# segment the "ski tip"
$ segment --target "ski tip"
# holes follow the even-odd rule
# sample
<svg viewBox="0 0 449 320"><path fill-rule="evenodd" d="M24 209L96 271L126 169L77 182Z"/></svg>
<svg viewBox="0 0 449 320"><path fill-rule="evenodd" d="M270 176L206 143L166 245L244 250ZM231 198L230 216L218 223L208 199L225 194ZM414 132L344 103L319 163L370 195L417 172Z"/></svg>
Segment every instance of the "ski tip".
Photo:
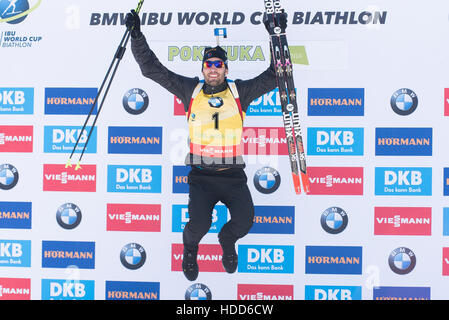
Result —
<svg viewBox="0 0 449 320"><path fill-rule="evenodd" d="M75 172L76 171L83 168L80 166L80 162L78 162L75 168Z"/></svg>
<svg viewBox="0 0 449 320"><path fill-rule="evenodd" d="M71 159L69 158L65 166L65 168L72 167L71 163Z"/></svg>

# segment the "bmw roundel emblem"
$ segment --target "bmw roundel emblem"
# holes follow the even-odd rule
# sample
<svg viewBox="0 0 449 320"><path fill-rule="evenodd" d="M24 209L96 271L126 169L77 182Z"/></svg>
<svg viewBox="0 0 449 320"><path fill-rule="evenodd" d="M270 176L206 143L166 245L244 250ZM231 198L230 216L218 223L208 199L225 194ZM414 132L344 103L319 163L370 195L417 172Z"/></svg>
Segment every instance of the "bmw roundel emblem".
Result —
<svg viewBox="0 0 449 320"><path fill-rule="evenodd" d="M120 255L120 260L121 262L126 268L134 270L139 268L145 263L146 257L146 253L144 248L138 244L136 243L129 243L122 248Z"/></svg>
<svg viewBox="0 0 449 320"><path fill-rule="evenodd" d="M74 229L80 224L82 216L80 208L76 205L72 203L65 203L59 207L56 213L56 218L58 223L62 228L67 229Z"/></svg>
<svg viewBox="0 0 449 320"><path fill-rule="evenodd" d="M149 104L149 99L147 93L143 90L138 88L129 89L125 94L123 98L123 106L127 112L131 114L136 115L143 113L147 108Z"/></svg>
<svg viewBox="0 0 449 320"><path fill-rule="evenodd" d="M220 97L211 97L208 101L209 105L212 107L216 108L220 108L223 104L224 103L222 98Z"/></svg>
<svg viewBox="0 0 449 320"><path fill-rule="evenodd" d="M321 216L321 225L324 230L329 233L333 234L337 234L342 232L347 227L348 221L348 217L346 212L342 209L338 207L330 207L323 212Z"/></svg>
<svg viewBox="0 0 449 320"><path fill-rule="evenodd" d="M186 291L185 296L185 300L212 300L212 294L209 288L205 285L200 283L198 283L191 285Z"/></svg>
<svg viewBox="0 0 449 320"><path fill-rule="evenodd" d="M416 93L411 90L406 88L402 88L393 93L391 97L390 102L392 108L394 112L400 115L408 115L414 112L418 105L418 99Z"/></svg>
<svg viewBox="0 0 449 320"><path fill-rule="evenodd" d="M19 178L18 170L12 165L10 164L1 164L0 167L0 189L4 190L8 190L11 189L16 186L17 183Z"/></svg>
<svg viewBox="0 0 449 320"><path fill-rule="evenodd" d="M257 170L254 176L253 181L256 189L260 192L265 194L269 194L275 192L279 188L281 181L280 175L278 171L270 167L264 167L258 170Z"/></svg>
<svg viewBox="0 0 449 320"><path fill-rule="evenodd" d="M392 271L398 274L402 275L410 273L414 268L416 264L416 257L413 251L408 248L404 247L399 247L392 251L389 256L388 261L390 267Z"/></svg>

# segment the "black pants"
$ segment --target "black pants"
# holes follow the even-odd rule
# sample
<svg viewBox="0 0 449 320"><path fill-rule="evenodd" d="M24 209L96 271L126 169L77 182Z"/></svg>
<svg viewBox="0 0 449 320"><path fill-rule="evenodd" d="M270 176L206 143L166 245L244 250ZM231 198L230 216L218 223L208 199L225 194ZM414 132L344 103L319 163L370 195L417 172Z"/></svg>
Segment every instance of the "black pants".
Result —
<svg viewBox="0 0 449 320"><path fill-rule="evenodd" d="M235 168L219 171L212 171L193 167L188 176L189 190L189 201L188 205L189 221L186 225L183 234L183 238L184 246L190 250L195 250L201 240L211 227L212 219L212 211L216 203L220 200L229 210L231 218L221 229L218 236L221 242L233 246L238 239L246 235L252 227L254 216L254 206L250 192L247 185L247 177L242 168Z"/></svg>

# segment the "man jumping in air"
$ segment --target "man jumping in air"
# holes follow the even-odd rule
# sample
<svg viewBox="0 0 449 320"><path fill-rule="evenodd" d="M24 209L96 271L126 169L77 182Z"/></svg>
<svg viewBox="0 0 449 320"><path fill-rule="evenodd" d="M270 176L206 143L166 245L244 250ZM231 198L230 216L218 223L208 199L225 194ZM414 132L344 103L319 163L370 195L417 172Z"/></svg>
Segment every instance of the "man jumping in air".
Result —
<svg viewBox="0 0 449 320"><path fill-rule="evenodd" d="M133 54L144 76L150 78L175 95L182 101L187 117L190 141L190 151L186 158L185 164L192 167L188 176L189 190L189 201L188 206L189 220L183 232L183 240L184 248L182 266L183 272L188 280L193 281L197 279L199 271L197 260L198 245L203 237L210 230L212 219L212 211L216 203L220 201L229 209L231 218L220 230L218 237L223 252L222 263L227 273L235 273L239 261L235 248L236 241L246 235L252 226L254 215L254 206L247 182L247 177L244 171L245 165L243 160L241 139L246 111L251 102L262 95L276 88L276 77L273 62L261 75L249 80L228 81L228 61L226 51L219 46L205 48L202 63L202 74L204 78L201 82L198 77L187 77L174 73L163 66L150 48L140 28L140 20L138 14L133 10L126 16L126 26L131 30L131 46ZM286 26L286 16L281 20Z"/></svg>

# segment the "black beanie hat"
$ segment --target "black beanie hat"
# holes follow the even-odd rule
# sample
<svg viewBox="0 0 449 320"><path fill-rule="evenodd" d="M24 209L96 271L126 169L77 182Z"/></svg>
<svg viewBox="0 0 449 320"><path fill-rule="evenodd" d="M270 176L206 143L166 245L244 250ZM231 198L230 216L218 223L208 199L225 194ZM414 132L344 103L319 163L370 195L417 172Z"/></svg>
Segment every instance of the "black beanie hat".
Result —
<svg viewBox="0 0 449 320"><path fill-rule="evenodd" d="M207 47L204 49L203 60L203 64L207 59L214 58L218 58L222 60L225 64L226 68L228 67L227 63L228 65L227 53L222 47L218 46L214 47Z"/></svg>

